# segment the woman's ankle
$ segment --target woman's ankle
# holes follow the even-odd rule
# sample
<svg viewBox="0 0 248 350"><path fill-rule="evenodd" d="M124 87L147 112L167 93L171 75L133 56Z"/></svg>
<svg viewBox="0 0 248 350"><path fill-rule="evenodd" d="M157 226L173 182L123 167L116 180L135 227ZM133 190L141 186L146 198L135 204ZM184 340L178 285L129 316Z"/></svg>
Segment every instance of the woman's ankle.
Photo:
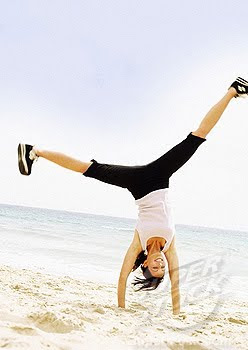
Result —
<svg viewBox="0 0 248 350"><path fill-rule="evenodd" d="M235 88L234 87L230 87L228 90L228 95L229 93L232 97L236 97L237 96L237 92Z"/></svg>
<svg viewBox="0 0 248 350"><path fill-rule="evenodd" d="M35 146L33 148L34 153L35 151L36 156L39 156L37 157L42 156L42 151Z"/></svg>

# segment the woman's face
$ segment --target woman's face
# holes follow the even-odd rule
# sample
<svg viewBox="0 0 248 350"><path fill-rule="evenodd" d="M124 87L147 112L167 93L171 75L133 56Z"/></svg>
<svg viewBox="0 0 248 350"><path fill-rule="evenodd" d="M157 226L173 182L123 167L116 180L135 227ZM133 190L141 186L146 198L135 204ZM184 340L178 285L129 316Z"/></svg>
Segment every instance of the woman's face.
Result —
<svg viewBox="0 0 248 350"><path fill-rule="evenodd" d="M165 272L165 265L166 261L165 256L163 252L158 252L149 255L149 253L146 260L145 260L143 265L148 268L153 277L155 277L160 278L164 276Z"/></svg>

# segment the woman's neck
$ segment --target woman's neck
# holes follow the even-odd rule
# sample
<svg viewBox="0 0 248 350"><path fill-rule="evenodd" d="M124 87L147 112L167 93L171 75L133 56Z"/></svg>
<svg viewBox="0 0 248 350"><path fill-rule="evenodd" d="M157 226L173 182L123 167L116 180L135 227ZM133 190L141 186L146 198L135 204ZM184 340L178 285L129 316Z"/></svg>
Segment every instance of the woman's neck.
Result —
<svg viewBox="0 0 248 350"><path fill-rule="evenodd" d="M153 254L161 251L162 246L160 240L155 239L147 246L147 250L148 254Z"/></svg>

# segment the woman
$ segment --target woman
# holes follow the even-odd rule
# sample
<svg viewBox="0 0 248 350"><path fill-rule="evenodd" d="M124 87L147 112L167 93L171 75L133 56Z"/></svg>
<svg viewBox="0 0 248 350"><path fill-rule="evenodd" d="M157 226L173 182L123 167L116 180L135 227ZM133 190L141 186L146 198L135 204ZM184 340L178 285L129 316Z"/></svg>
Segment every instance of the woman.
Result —
<svg viewBox="0 0 248 350"><path fill-rule="evenodd" d="M248 82L241 78L237 78L232 84L225 95L217 104L213 106L203 119L196 131L192 132L180 143L156 160L146 165L140 166L124 166L99 163L93 159L89 162L82 162L60 153L42 150L26 144L19 144L18 151L19 170L24 175L30 175L33 163L38 157L42 157L59 165L77 172L81 173L85 176L94 178L107 183L128 189L134 197L139 209L139 215L133 239L124 259L119 278L118 287L118 307L125 308L126 281L130 273L140 266L142 270L144 278L136 278L133 284L137 286L138 290L155 289L163 279L167 261L171 287L173 314L179 314L180 310L179 276L178 261L175 240L175 230L170 202L168 194L169 178L184 164L190 159L200 145L205 141L207 135L215 125L233 97L247 97L248 91Z"/></svg>

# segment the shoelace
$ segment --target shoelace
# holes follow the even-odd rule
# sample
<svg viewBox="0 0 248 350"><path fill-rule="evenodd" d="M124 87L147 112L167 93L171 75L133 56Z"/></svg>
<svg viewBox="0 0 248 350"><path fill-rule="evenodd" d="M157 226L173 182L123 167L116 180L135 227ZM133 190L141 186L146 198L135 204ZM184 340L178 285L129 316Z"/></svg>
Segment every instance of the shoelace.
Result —
<svg viewBox="0 0 248 350"><path fill-rule="evenodd" d="M29 153L29 159L33 161L37 161L38 159L38 157L35 152L34 148L32 148L32 149Z"/></svg>

